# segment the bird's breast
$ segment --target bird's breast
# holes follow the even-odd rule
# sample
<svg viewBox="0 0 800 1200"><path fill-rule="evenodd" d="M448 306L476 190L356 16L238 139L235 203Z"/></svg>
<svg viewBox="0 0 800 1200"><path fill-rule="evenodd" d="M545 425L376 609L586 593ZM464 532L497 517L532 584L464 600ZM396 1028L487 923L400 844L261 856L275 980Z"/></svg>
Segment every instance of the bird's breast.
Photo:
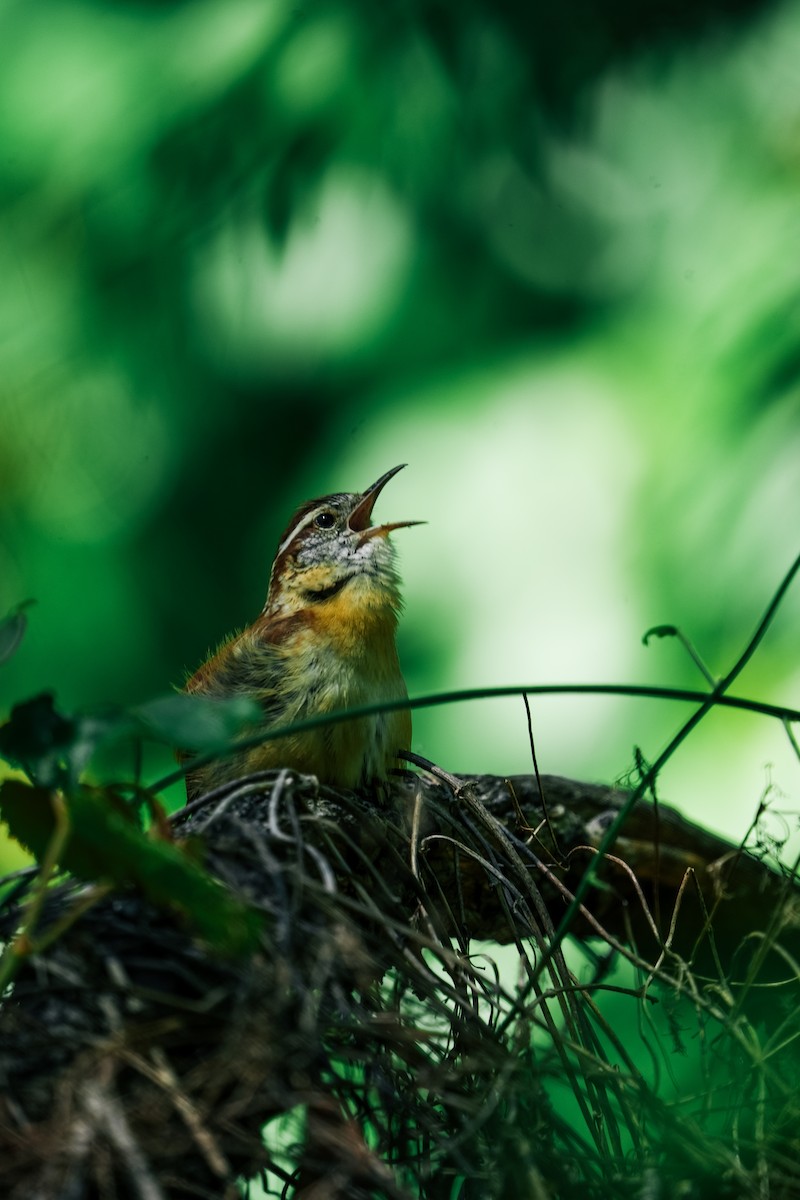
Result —
<svg viewBox="0 0 800 1200"><path fill-rule="evenodd" d="M407 697L395 646L396 614L389 605L363 604L363 597L348 596L348 588L317 608L311 607L265 627L261 633L280 663L273 675L281 709L287 721L303 720L318 714L347 710ZM384 777L397 762L397 751L409 747L411 731L410 715L407 709L352 718L300 733L279 748L285 762L338 786L352 788Z"/></svg>

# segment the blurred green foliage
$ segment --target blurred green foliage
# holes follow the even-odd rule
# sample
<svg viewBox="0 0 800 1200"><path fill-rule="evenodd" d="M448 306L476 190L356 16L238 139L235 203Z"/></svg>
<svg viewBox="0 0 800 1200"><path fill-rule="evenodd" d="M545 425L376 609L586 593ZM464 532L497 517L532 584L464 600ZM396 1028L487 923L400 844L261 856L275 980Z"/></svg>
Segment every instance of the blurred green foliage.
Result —
<svg viewBox="0 0 800 1200"><path fill-rule="evenodd" d="M411 692L551 679L699 682L690 662L668 647L642 649L640 633L659 620L684 626L715 670L725 671L798 546L798 464L797 63L800 29L796 8L752 3L449 4L211 0L158 4L8 0L0 12L0 611L35 596L25 643L3 669L1 707L52 688L66 711L103 702L135 705L179 682L217 640L260 608L276 538L294 504L314 493L358 489L397 461L411 464L381 502L387 516L428 518L431 527L397 536L408 585L401 647ZM542 769L609 777L625 769L635 740L653 754L680 714L629 704L534 706ZM511 702L418 716L418 749L454 769L525 770L528 743L521 706ZM796 601L748 675L753 694L791 700ZM755 805L764 762L780 753L759 726L738 813ZM731 725L718 720L672 792L730 743Z"/></svg>

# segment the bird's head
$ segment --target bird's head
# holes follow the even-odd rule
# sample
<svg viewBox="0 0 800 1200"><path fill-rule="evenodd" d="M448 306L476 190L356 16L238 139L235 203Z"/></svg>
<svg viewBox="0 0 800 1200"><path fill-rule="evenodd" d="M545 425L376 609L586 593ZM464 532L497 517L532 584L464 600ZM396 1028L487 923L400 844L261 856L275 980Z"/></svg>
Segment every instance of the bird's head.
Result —
<svg viewBox="0 0 800 1200"><path fill-rule="evenodd" d="M268 596L264 611L268 615L288 615L312 605L323 605L348 588L369 605L386 603L397 609L400 603L399 580L395 566L395 552L387 536L395 529L422 523L408 520L371 525L373 506L386 483L403 468L403 464L388 471L363 493L338 493L305 502L295 514L281 539L271 572Z"/></svg>

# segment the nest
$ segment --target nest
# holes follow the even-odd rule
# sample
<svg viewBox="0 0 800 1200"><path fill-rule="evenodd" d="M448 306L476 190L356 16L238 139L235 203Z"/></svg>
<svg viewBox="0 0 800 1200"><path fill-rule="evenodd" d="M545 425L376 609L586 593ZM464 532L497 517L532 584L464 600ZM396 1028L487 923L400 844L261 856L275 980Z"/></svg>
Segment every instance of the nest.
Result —
<svg viewBox="0 0 800 1200"><path fill-rule="evenodd" d="M600 837L626 797L618 792L545 776L546 814L533 779L400 779L381 796L348 796L286 771L249 777L201 798L174 818L175 835L201 853L209 871L265 918L256 953L234 959L204 945L178 913L155 907L137 893L63 881L50 890L37 929L37 948L24 958L0 1017L0 1192L10 1199L237 1197L257 1178L269 1194L306 1199L531 1196L534 1200L655 1195L785 1197L800 1192L797 1079L796 892L794 882L757 857L710 837L668 809L637 805L597 887L570 905ZM604 990L626 1005L628 1029L642 1023L641 1043L701 1041L702 1092L686 1103L664 1098L663 1089L598 1003ZM4 935L13 936L30 883L24 878L3 904ZM499 966L477 939L510 947ZM564 940L566 914L579 956Z"/></svg>

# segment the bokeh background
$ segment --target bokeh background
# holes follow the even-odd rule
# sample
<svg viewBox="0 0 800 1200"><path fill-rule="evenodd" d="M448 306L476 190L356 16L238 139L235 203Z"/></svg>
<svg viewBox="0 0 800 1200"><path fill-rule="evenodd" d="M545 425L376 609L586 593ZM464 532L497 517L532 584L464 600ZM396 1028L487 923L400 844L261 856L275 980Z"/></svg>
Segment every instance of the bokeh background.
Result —
<svg viewBox="0 0 800 1200"><path fill-rule="evenodd" d="M681 626L717 674L730 667L800 545L800 9L794 4L577 2L560 5L312 0L193 0L176 4L5 0L0 23L0 609L34 596L27 639L0 675L0 709L49 688L65 711L147 700L180 682L222 636L260 611L277 537L297 502L332 490L360 490L395 463L410 464L381 497L379 515L430 522L396 535L407 593L400 648L411 695L462 687L551 682L704 683L676 642L641 643L645 629L663 621ZM740 837L765 791L777 809L797 809L798 767L780 727L737 713L716 713L702 725L663 775L662 795L707 824ZM541 770L605 781L625 777L637 745L652 759L685 713L674 703L562 697L532 703ZM530 769L522 702L490 700L418 713L414 748L452 770L511 772ZM798 703L797 633L800 597L796 588L736 690L772 702ZM147 764L153 778L169 766L167 752Z"/></svg>

